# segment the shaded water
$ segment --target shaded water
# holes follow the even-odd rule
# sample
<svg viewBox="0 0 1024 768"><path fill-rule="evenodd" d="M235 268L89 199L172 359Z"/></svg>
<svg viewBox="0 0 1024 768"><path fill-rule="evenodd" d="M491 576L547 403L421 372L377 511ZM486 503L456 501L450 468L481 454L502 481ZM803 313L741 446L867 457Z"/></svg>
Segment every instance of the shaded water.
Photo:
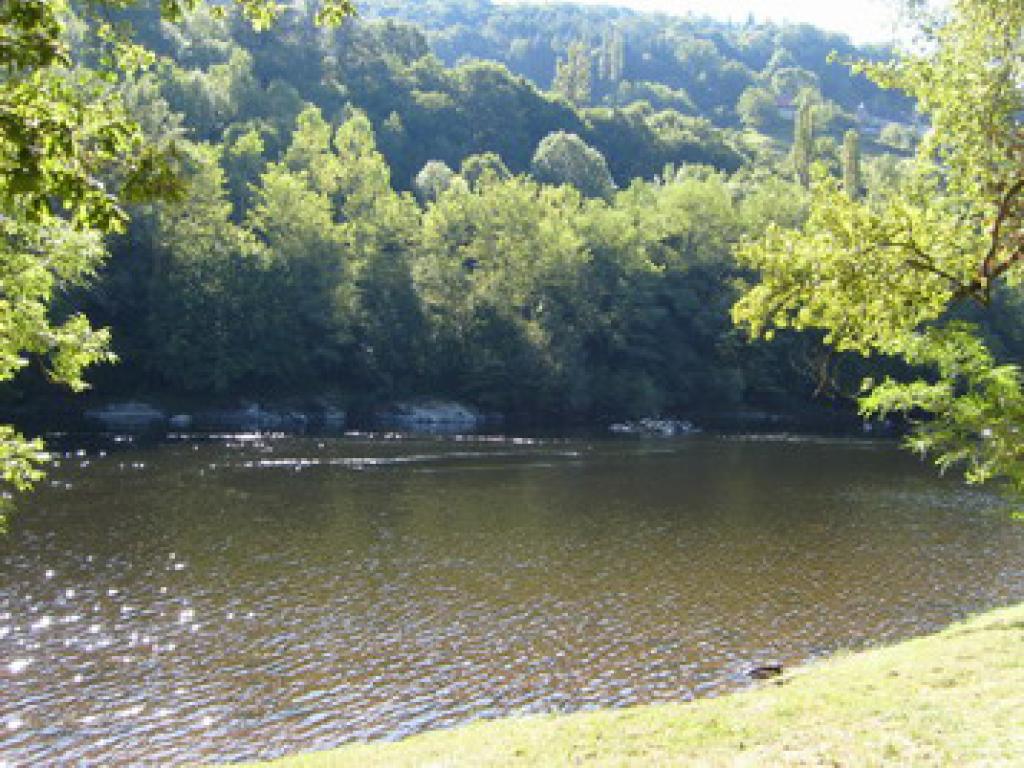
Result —
<svg viewBox="0 0 1024 768"><path fill-rule="evenodd" d="M989 495L932 477L930 470L888 445L863 442L699 437L665 441L348 438L210 440L63 458L47 485L29 499L0 548L0 764L169 764L267 757L365 739L389 739L482 717L685 699L741 686L750 665L773 658L788 662L931 630L972 611L1024 598L1024 532Z"/></svg>

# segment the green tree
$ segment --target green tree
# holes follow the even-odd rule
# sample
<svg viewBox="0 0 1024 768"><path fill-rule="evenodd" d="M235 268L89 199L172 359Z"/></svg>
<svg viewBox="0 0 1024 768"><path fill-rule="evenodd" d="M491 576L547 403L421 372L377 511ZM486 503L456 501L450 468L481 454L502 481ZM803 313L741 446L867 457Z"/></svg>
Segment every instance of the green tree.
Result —
<svg viewBox="0 0 1024 768"><path fill-rule="evenodd" d="M286 308L273 339L266 339L265 347L274 350L277 363L270 369L280 373L279 380L293 384L307 381L316 374L335 371L340 363L340 350L351 335L351 311L343 297L350 288L352 264L344 258L342 230L336 221L330 196L312 183L308 173L291 171L285 164L272 164L264 173L246 223L271 254L278 292L277 304Z"/></svg>
<svg viewBox="0 0 1024 768"><path fill-rule="evenodd" d="M844 135L842 161L843 187L848 195L855 198L860 196L863 186L862 182L860 148L860 139L857 130L850 129Z"/></svg>
<svg viewBox="0 0 1024 768"><path fill-rule="evenodd" d="M739 99L736 109L741 120L746 127L760 131L770 130L779 125L780 121L778 108L775 99L768 89L752 86L744 90Z"/></svg>
<svg viewBox="0 0 1024 768"><path fill-rule="evenodd" d="M941 467L964 466L969 481L1004 478L1024 493L1024 395L1019 367L990 352L978 328L956 319L966 301L985 307L1004 292L1019 293L1024 259L1024 152L1020 123L1024 74L1024 7L1021 3L953 0L946 16L928 21L932 41L921 52L884 65L860 65L877 83L905 90L930 118L932 128L920 145L913 169L895 189L863 199L851 199L835 180L819 172L813 182L810 216L803 228L771 227L764 236L739 248L739 259L760 274L756 283L747 290L733 309L734 319L756 336L769 336L778 328L817 328L835 350L897 357L914 366L919 376L910 380L865 381L861 409L866 417L898 412L917 421L909 445L923 452L932 452Z"/></svg>
<svg viewBox="0 0 1024 768"><path fill-rule="evenodd" d="M335 196L336 217L342 222L340 235L352 282L336 293L336 302L343 315L352 319L354 350L353 371L359 378L348 377L354 384L375 386L386 395L411 391L422 378L427 350L426 323L412 278L412 265L420 240L420 209L410 194L396 194L391 185L390 169L377 147L372 125L364 113L355 112L335 131L334 146L339 161L338 190Z"/></svg>
<svg viewBox="0 0 1024 768"><path fill-rule="evenodd" d="M92 3L84 9L88 32L76 47L70 46L70 25L78 23L69 0L7 0L0 9L0 269L3 275L5 299L0 308L0 380L9 380L34 357L43 361L51 379L79 390L85 387L83 372L92 363L112 359L108 347L109 333L93 328L85 316L55 317L54 306L58 295L89 280L107 256L102 236L125 229L125 202L145 196L168 195L179 189L170 171L166 148L145 143L143 131L124 109L123 92L111 82L151 64L150 54L119 35L112 24L90 12L95 6L125 7L129 2ZM28 441L10 426L0 426L0 480L22 489L39 477L38 464L45 458L39 441ZM239 0L238 4L256 25L266 25L280 9L269 0ZM324 0L317 14L322 23L335 23L354 11L349 0ZM174 21L195 2L168 0L160 5L165 18ZM91 70L84 61L99 62Z"/></svg>
<svg viewBox="0 0 1024 768"><path fill-rule="evenodd" d="M0 10L0 239L0 266L4 288L0 311L0 380L10 380L35 357L45 361L49 378L78 390L85 389L83 370L92 363L110 359L107 331L93 329L85 316L54 317L53 303L70 286L81 285L93 276L105 256L103 234L123 230L126 214L100 180L117 168L131 182L141 181L146 158L153 163L153 155L144 156L140 132L129 118L117 91L94 73L75 66L66 35L66 19L71 10L66 4L19 1L5 3ZM45 457L40 441L27 441L10 426L0 426L0 474L5 482L22 489L40 476L34 467Z"/></svg>
<svg viewBox="0 0 1024 768"><path fill-rule="evenodd" d="M570 184L589 197L610 198L615 188L604 156L597 150L586 144L578 135L558 132L546 136L538 146L531 164L531 174L542 183L557 185Z"/></svg>
<svg viewBox="0 0 1024 768"><path fill-rule="evenodd" d="M808 195L801 185L794 181L776 176L772 176L759 182L754 182L744 185L738 205L740 236L758 237L772 224L788 228L794 228L803 224L807 217Z"/></svg>
<svg viewBox="0 0 1024 768"><path fill-rule="evenodd" d="M232 139L228 139L225 144L222 162L228 175L228 185L236 219L240 219L251 204L253 186L258 180L265 166L266 145L262 134L255 126Z"/></svg>
<svg viewBox="0 0 1024 768"><path fill-rule="evenodd" d="M885 125L882 129L879 136L880 142L901 150L912 150L916 139L916 135L911 127L897 123L891 122Z"/></svg>
<svg viewBox="0 0 1024 768"><path fill-rule="evenodd" d="M808 89L817 91L820 85L818 76L813 72L797 67L784 67L774 71L771 78L771 84L774 92L790 100L796 100L801 92Z"/></svg>
<svg viewBox="0 0 1024 768"><path fill-rule="evenodd" d="M565 386L565 362L579 351L569 340L571 309L580 299L579 281L588 256L574 225L582 203L579 193L570 187L546 188L522 177L486 185L471 191L450 190L424 213L421 252L415 267L416 279L432 331L434 389L472 398L490 407L534 413L550 409L556 392Z"/></svg>
<svg viewBox="0 0 1024 768"><path fill-rule="evenodd" d="M553 83L553 90L575 105L583 106L589 103L591 98L592 61L590 52L584 42L575 42L570 45L568 51L566 60L557 62L555 77Z"/></svg>
<svg viewBox="0 0 1024 768"><path fill-rule="evenodd" d="M273 296L267 289L271 254L248 232L231 221L232 205L225 192L225 178L216 149L206 145L183 146L183 162L187 191L182 199L161 205L156 211L152 251L153 264L149 278L146 324L147 338L146 366L163 381L186 391L227 392L247 377L274 370L272 357L263 357L262 352L275 347L265 333L274 327L274 321L265 321L269 308L263 300Z"/></svg>
<svg viewBox="0 0 1024 768"><path fill-rule="evenodd" d="M298 115L291 141L283 157L283 165L291 172L303 175L311 188L320 193L329 195L336 191L338 170L336 159L331 146L333 128L323 117L319 109L312 105L307 105Z"/></svg>
<svg viewBox="0 0 1024 768"><path fill-rule="evenodd" d="M814 106L811 98L801 98L799 104L794 123L794 137L790 157L796 179L805 187L810 186L811 166L814 160Z"/></svg>
<svg viewBox="0 0 1024 768"><path fill-rule="evenodd" d="M511 173L498 154L491 152L468 156L462 162L459 175L472 187L493 181L505 181L511 177Z"/></svg>
<svg viewBox="0 0 1024 768"><path fill-rule="evenodd" d="M602 38L599 55L598 68L600 78L607 83L614 85L623 79L625 64L625 41L623 33L618 29L613 29L609 32L606 32Z"/></svg>
<svg viewBox="0 0 1024 768"><path fill-rule="evenodd" d="M619 30L616 29L612 34L610 44L608 67L609 80L614 83L621 81L625 77L626 46L624 34Z"/></svg>
<svg viewBox="0 0 1024 768"><path fill-rule="evenodd" d="M413 186L418 199L424 204L434 201L444 192L450 188L455 178L455 174L449 166L443 162L434 160L427 163L415 177Z"/></svg>

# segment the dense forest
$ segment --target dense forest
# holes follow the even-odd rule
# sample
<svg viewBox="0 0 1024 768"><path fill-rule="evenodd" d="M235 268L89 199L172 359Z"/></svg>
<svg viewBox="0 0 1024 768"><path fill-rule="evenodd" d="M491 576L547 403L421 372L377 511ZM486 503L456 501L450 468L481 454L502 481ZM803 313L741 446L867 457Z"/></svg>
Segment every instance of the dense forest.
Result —
<svg viewBox="0 0 1024 768"><path fill-rule="evenodd" d="M734 244L774 223L798 225L805 215L812 166L842 177L850 195L877 195L897 178L921 131L911 102L851 74L843 60L887 57L885 49L854 49L847 39L804 26L739 25L570 6L498 6L484 0L368 0L359 4L361 18L324 30L300 7L263 33L230 14L223 19L201 9L177 26L161 23L155 3L120 15L158 58L118 86L152 146L167 149L185 182L174 200L134 206L128 231L110 242L112 258L88 289L66 297L64 311L79 310L111 330L119 364L93 370L94 397L157 396L208 398L332 396L357 409L399 398L431 395L458 398L491 411L548 418L607 418L756 407L801 408L814 393L834 395L856 382L866 363L844 359L827 387L822 372L832 361L813 335L788 335L772 344L749 344L732 326L728 312L744 274L732 259ZM1021 344L1011 330L1014 307L1003 307L992 322L1000 344ZM33 397L41 385L28 377L19 395ZM90 45L84 25L77 46Z"/></svg>

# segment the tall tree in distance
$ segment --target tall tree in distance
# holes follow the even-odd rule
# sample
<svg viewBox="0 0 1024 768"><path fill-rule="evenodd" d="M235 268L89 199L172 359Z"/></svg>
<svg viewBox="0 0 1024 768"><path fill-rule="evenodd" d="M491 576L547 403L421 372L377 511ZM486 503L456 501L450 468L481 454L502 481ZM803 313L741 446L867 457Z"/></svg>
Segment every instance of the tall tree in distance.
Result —
<svg viewBox="0 0 1024 768"><path fill-rule="evenodd" d="M147 288L147 316L145 321L149 372L184 389L223 391L264 367L253 356L268 346L267 335L255 331L268 326L246 308L257 305L266 312L266 301L245 302L246 296L257 287L262 287L268 253L249 232L231 221L232 206L225 189L225 178L216 149L208 145L184 145L181 151L187 190L181 199L156 207L154 221L154 265Z"/></svg>
<svg viewBox="0 0 1024 768"><path fill-rule="evenodd" d="M592 87L591 79L592 61L590 52L584 42L574 42L568 48L567 59L556 62L556 72L553 84L553 90L576 106L585 106L590 102Z"/></svg>
<svg viewBox="0 0 1024 768"><path fill-rule="evenodd" d="M599 56L598 67L600 78L607 83L614 85L620 82L624 75L625 51L625 41L622 32L616 27L603 35Z"/></svg>
<svg viewBox="0 0 1024 768"><path fill-rule="evenodd" d="M619 30L615 30L612 40L609 77L611 81L616 83L622 80L625 76L626 44L624 34Z"/></svg>
<svg viewBox="0 0 1024 768"><path fill-rule="evenodd" d="M811 178L811 167L814 157L814 142L813 107L812 100L804 95L800 99L794 123L794 138L791 153L791 160L796 180L805 187L809 187Z"/></svg>
<svg viewBox="0 0 1024 768"><path fill-rule="evenodd" d="M860 140L859 133L853 129L849 129L844 136L842 159L843 185L845 191L852 198L857 198L861 194L862 186L860 147Z"/></svg>

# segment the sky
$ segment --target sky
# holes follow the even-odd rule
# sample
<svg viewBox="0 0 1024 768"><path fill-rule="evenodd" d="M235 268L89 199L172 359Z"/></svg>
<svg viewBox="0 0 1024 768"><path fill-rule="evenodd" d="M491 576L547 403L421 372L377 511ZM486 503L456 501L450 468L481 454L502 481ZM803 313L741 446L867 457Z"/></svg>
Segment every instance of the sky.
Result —
<svg viewBox="0 0 1024 768"><path fill-rule="evenodd" d="M758 21L809 23L824 29L847 34L857 43L892 41L896 3L891 0L762 0L709 0L567 0L578 4L622 6L642 11L655 11L685 16L689 13L725 20L744 21L751 12ZM525 0L535 2L544 2L544 0Z"/></svg>

